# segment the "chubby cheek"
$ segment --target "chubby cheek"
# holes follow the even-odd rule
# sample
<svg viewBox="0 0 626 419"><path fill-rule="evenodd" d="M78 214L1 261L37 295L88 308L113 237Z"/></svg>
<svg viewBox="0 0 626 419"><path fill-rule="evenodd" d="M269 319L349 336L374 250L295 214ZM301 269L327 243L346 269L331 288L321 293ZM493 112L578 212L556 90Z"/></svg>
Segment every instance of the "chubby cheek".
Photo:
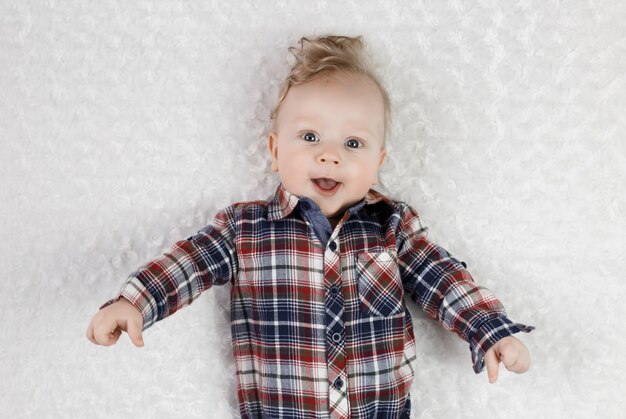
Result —
<svg viewBox="0 0 626 419"><path fill-rule="evenodd" d="M279 160L279 168L278 173L282 183L287 187L290 192L295 193L297 188L304 186L304 184L308 179L306 175L307 164L295 155L289 155L291 156Z"/></svg>
<svg viewBox="0 0 626 419"><path fill-rule="evenodd" d="M282 158L280 165L280 171L283 172L285 176L292 176L297 175L305 170L302 164L298 159L297 155L287 155Z"/></svg>
<svg viewBox="0 0 626 419"><path fill-rule="evenodd" d="M370 186L376 182L377 182L377 175L378 167L370 161L360 161L352 166L351 171L351 177L361 185L365 185Z"/></svg>

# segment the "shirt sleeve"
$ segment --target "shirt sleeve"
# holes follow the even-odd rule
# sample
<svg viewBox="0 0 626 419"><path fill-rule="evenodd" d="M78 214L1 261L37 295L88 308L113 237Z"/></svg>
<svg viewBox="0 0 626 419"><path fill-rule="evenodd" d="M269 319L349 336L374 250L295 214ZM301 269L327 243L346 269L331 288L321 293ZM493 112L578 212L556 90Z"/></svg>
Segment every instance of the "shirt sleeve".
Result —
<svg viewBox="0 0 626 419"><path fill-rule="evenodd" d="M474 371L479 374L484 368L484 356L487 350L502 338L520 332L530 332L534 327L512 322L508 319L504 308L498 299L485 288L476 284L466 268L466 264L454 258L443 248L430 242L427 237L427 228L423 227L416 211L408 205L403 205L397 238L398 254L398 264L405 292L431 317L436 320L445 328L452 331L469 343Z"/></svg>
<svg viewBox="0 0 626 419"><path fill-rule="evenodd" d="M100 307L101 309L117 301L123 297L127 299L142 313L144 330L183 307L192 303L201 293L214 285L220 285L235 280L238 268L234 241L236 221L234 215L234 206L218 212L212 223L191 237L177 242L162 256L152 260L131 274L123 286L117 297L108 301Z"/></svg>

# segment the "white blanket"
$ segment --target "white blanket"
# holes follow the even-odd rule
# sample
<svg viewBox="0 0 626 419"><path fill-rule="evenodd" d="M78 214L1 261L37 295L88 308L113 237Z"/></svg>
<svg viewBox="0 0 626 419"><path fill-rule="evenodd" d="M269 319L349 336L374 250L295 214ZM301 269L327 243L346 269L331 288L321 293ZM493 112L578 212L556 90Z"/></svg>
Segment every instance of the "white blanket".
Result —
<svg viewBox="0 0 626 419"><path fill-rule="evenodd" d="M3 0L0 4L0 315L0 417L28 418L226 418L236 414L237 402L231 354L227 287L211 289L192 305L145 332L145 348L135 349L124 335L116 347L96 347L83 334L97 307L117 292L128 273L209 222L216 211L234 201L268 198L278 181L269 170L266 141L269 114L290 61L287 48L304 35L336 34L363 35L393 102L393 129L382 177L386 192L415 206L430 229L430 238L464 261L477 281L494 292L504 303L512 320L537 326L535 332L520 337L531 350L532 370L521 376L502 370L496 385L472 371L468 345L413 308L419 363L411 393L414 418L624 418L623 385L626 367L624 252L626 248L626 77L626 3L616 1L524 2L468 1L328 1L228 2L182 1L100 2Z"/></svg>

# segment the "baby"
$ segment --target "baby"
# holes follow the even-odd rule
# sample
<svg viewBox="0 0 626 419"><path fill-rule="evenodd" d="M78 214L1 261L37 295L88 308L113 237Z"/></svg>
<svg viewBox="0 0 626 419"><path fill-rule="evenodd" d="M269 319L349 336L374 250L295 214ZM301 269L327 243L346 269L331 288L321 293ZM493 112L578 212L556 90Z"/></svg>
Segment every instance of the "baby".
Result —
<svg viewBox="0 0 626 419"><path fill-rule="evenodd" d="M389 99L364 56L361 37L331 36L300 40L298 48L289 48L296 58L272 116L272 128L268 138L272 170L278 173L281 182L271 200L236 203L217 213L214 222L131 274L116 298L104 304L88 325L87 336L91 342L106 346L115 344L124 330L136 346L143 346L142 331L187 305L213 285L231 284L231 328L240 414L245 418L304 418L319 417L410 418L410 389L416 367L416 347L411 317L405 306L409 298L419 305L426 313L469 343L475 373L481 372L486 365L490 382L496 382L500 361L508 370L523 374L530 367L529 349L511 334L531 331L533 327L509 321L501 303L484 288L476 285L465 264L429 240L417 212L404 202L393 201L370 187L378 183L378 172L386 157L385 140L389 127Z"/></svg>

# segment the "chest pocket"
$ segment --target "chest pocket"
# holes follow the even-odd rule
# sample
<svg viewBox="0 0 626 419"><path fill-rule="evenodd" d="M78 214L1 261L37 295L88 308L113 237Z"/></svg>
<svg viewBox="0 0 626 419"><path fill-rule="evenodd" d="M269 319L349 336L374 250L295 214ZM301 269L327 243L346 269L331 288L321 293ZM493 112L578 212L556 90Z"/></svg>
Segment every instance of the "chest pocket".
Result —
<svg viewBox="0 0 626 419"><path fill-rule="evenodd" d="M361 313L366 316L385 317L401 313L404 311L403 302L403 288L398 270L395 253L386 252L378 253L361 252L357 255L356 262L358 289Z"/></svg>

